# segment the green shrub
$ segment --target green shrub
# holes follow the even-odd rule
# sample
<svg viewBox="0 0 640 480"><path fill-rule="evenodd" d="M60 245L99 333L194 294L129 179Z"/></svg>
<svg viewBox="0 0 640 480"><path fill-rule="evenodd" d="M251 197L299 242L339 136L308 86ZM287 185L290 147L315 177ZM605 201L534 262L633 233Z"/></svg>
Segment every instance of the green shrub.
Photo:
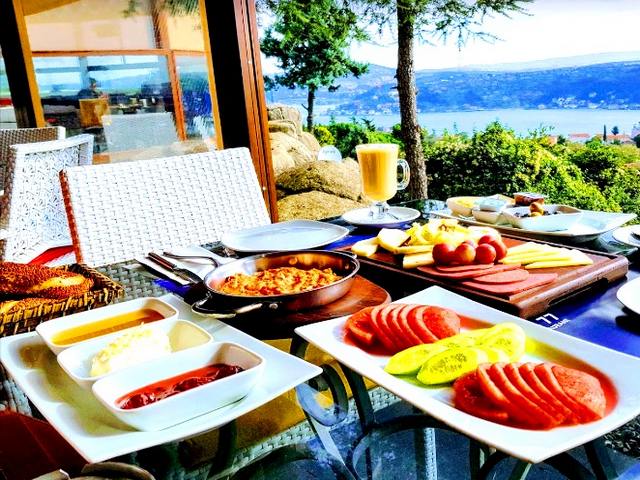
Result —
<svg viewBox="0 0 640 480"><path fill-rule="evenodd" d="M316 125L313 129L313 134L320 144L321 146L330 145L335 145L335 139L333 135L329 129L325 126L321 125Z"/></svg>
<svg viewBox="0 0 640 480"><path fill-rule="evenodd" d="M326 126L335 139L335 147L342 153L343 157L347 157L356 158L355 147L356 145L366 143L368 142L368 132L366 128L354 120L352 123L341 122L339 123L333 122Z"/></svg>

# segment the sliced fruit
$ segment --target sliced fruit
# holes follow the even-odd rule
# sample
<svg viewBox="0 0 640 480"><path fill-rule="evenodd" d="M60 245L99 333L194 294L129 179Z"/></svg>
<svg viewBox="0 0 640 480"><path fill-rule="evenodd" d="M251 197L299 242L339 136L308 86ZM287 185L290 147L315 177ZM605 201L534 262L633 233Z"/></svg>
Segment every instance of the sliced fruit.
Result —
<svg viewBox="0 0 640 480"><path fill-rule="evenodd" d="M506 363L510 361L508 355L502 350L498 348L484 346L482 345L477 345L476 347L486 352L487 354L489 363Z"/></svg>
<svg viewBox="0 0 640 480"><path fill-rule="evenodd" d="M553 373L564 392L574 400L579 403L593 413L596 418L601 418L604 416L606 407L606 398L599 380L595 377L585 372L557 365L551 367Z"/></svg>
<svg viewBox="0 0 640 480"><path fill-rule="evenodd" d="M373 237L371 238L359 241L353 244L351 248L352 252L360 256L369 257L376 253L379 245L377 237Z"/></svg>
<svg viewBox="0 0 640 480"><path fill-rule="evenodd" d="M578 417L551 392L540 380L535 372L535 363L524 363L518 369L521 376L532 389L537 394L550 405L551 405L565 417L564 424L570 425L579 423Z"/></svg>
<svg viewBox="0 0 640 480"><path fill-rule="evenodd" d="M499 423L506 423L509 419L507 412L497 406L486 397L480 386L476 371L472 371L459 377L453 384L454 394L454 405L461 410L475 416L491 421Z"/></svg>
<svg viewBox="0 0 640 480"><path fill-rule="evenodd" d="M421 311L424 325L435 335L440 339L447 338L458 334L460 330L460 318L454 311L444 308L436 306L428 306Z"/></svg>
<svg viewBox="0 0 640 480"><path fill-rule="evenodd" d="M482 328L478 329L466 330L459 333L458 336L466 337L471 339L475 341L486 335L490 332L490 328Z"/></svg>
<svg viewBox="0 0 640 480"><path fill-rule="evenodd" d="M397 351L396 346L394 341L386 329L386 324L383 328L380 313L388 306L385 304L383 305L379 305L373 308L371 312L371 322L373 326L376 337L388 352L393 352Z"/></svg>
<svg viewBox="0 0 640 480"><path fill-rule="evenodd" d="M489 376L494 383L508 399L526 415L527 421L531 424L543 429L548 429L559 425L559 422L553 417L547 413L538 405L531 401L509 380L504 371L505 363L494 363L488 370Z"/></svg>
<svg viewBox="0 0 640 480"><path fill-rule="evenodd" d="M412 345L405 343L404 336L399 330L399 329L390 322L391 318L390 313L394 310L401 308L404 305L398 304L388 304L380 313L379 323L381 327L392 341L395 347L392 351L397 352Z"/></svg>
<svg viewBox="0 0 640 480"><path fill-rule="evenodd" d="M507 363L504 367L504 373L514 386L529 400L543 409L547 413L554 418L554 420L558 425L565 423L567 414L562 412L546 401L534 391L532 387L526 382L520 373L519 369L521 365L516 363Z"/></svg>
<svg viewBox="0 0 640 480"><path fill-rule="evenodd" d="M421 306L406 313L407 314L408 325L417 336L421 339L423 343L432 343L439 340L437 336L427 328L423 320L423 312L428 306Z"/></svg>
<svg viewBox="0 0 640 480"><path fill-rule="evenodd" d="M455 336L439 340L437 343L441 345L445 346L449 348L454 348L473 347L477 346L477 339L469 336L463 335L455 335Z"/></svg>
<svg viewBox="0 0 640 480"><path fill-rule="evenodd" d="M371 318L371 312L375 307L367 307L355 313L348 318L345 325L347 332L351 334L357 342L367 346L374 344L375 338Z"/></svg>
<svg viewBox="0 0 640 480"><path fill-rule="evenodd" d="M386 317L389 327L403 349L422 343L419 338L420 337L415 336L415 342L414 337L412 330L406 328L401 324L399 315L401 311L405 309L408 305L404 304L393 304L397 307L389 310ZM385 315L385 311L383 311L381 315Z"/></svg>
<svg viewBox="0 0 640 480"><path fill-rule="evenodd" d="M484 346L497 348L503 350L508 356L511 361L518 361L524 355L526 343L526 336L522 328L515 324L508 322L493 327L488 334L480 338L478 344Z"/></svg>
<svg viewBox="0 0 640 480"><path fill-rule="evenodd" d="M409 323L409 319L408 317L411 311L421 307L421 305L408 304L398 311L398 323L400 327L405 333L405 334L411 341L413 345L417 345L425 343L417 333L413 329Z"/></svg>
<svg viewBox="0 0 640 480"><path fill-rule="evenodd" d="M534 370L536 374L541 381L559 401L568 407L578 417L581 422L589 422L598 418L592 411L566 394L564 390L553 373L552 368L553 364L547 363L535 365Z"/></svg>
<svg viewBox="0 0 640 480"><path fill-rule="evenodd" d="M512 420L523 426L530 427L535 427L536 423L529 419L527 413L523 411L503 393L490 376L489 371L491 364L483 364L478 367L477 372L479 382L481 389L488 399L498 407L506 411Z"/></svg>
<svg viewBox="0 0 640 480"><path fill-rule="evenodd" d="M388 229L384 228L379 231L377 238L380 245L384 248L393 253L395 253L395 249L407 241L411 236L404 231L397 229Z"/></svg>
<svg viewBox="0 0 640 480"><path fill-rule="evenodd" d="M427 360L432 356L445 350L446 347L434 344L421 344L409 348L397 353L390 358L384 369L387 372L394 375L403 375L416 374Z"/></svg>
<svg viewBox="0 0 640 480"><path fill-rule="evenodd" d="M450 348L429 358L424 364L417 375L417 379L421 382L428 385L446 383L453 381L462 375L476 369L480 363L488 362L488 356L484 351L473 347L465 347L463 348Z"/></svg>

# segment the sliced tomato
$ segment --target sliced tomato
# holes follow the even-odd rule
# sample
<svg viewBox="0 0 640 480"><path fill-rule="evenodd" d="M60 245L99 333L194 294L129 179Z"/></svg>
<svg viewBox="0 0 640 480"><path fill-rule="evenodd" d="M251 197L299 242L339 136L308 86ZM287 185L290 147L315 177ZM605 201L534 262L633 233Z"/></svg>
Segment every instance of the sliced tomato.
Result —
<svg viewBox="0 0 640 480"><path fill-rule="evenodd" d="M476 371L472 371L459 377L453 384L454 396L454 403L455 407L467 413L487 420L499 423L506 423L509 419L508 413L503 409L499 407L485 396L480 386Z"/></svg>
<svg viewBox="0 0 640 480"><path fill-rule="evenodd" d="M519 366L519 373L525 381L540 397L557 410L565 416L564 425L573 425L579 422L577 415L559 400L541 381L536 374L534 369L535 365L534 363L525 363Z"/></svg>
<svg viewBox="0 0 640 480"><path fill-rule="evenodd" d="M494 383L509 400L520 410L522 414L531 425L543 429L550 429L561 423L548 414L538 405L532 402L521 393L513 384L506 375L504 371L505 363L494 363L488 370L489 376Z"/></svg>
<svg viewBox="0 0 640 480"><path fill-rule="evenodd" d="M585 372L578 370L557 365L553 365L551 368L554 375L565 393L592 413L596 419L604 417L606 406L606 398L599 380L595 377Z"/></svg>
<svg viewBox="0 0 640 480"><path fill-rule="evenodd" d="M367 307L355 313L348 318L345 325L346 330L352 335L357 342L367 346L372 345L375 341L375 337L371 317L371 312L374 307Z"/></svg>
<svg viewBox="0 0 640 480"><path fill-rule="evenodd" d="M460 318L453 310L435 306L427 306L422 312L422 318L425 325L434 335L440 339L450 337L459 333L460 331Z"/></svg>
<svg viewBox="0 0 640 480"><path fill-rule="evenodd" d="M373 308L371 312L371 322L373 326L375 336L380 342L388 352L393 352L397 351L394 341L390 336L385 327L382 326L381 317L381 313L388 305L384 303L383 305L379 305Z"/></svg>
<svg viewBox="0 0 640 480"><path fill-rule="evenodd" d="M402 308L403 304L388 304L380 313L380 318L379 322L382 329L384 329L387 334L394 344L394 352L397 352L407 348L402 334L396 327L392 326L390 313L396 310Z"/></svg>
<svg viewBox="0 0 640 480"><path fill-rule="evenodd" d="M439 338L426 326L423 320L423 312L428 306L418 306L407 313L408 324L412 331L421 339L423 343L432 343L438 341Z"/></svg>
<svg viewBox="0 0 640 480"><path fill-rule="evenodd" d="M402 344L403 349L405 349L422 343L418 337L413 338L413 332L404 327L400 322L400 313L411 305L400 304L400 306L390 311L388 315L388 322L389 326L393 331L397 338Z"/></svg>
<svg viewBox="0 0 640 480"><path fill-rule="evenodd" d="M579 418L580 422L589 422L598 418L593 412L580 403L574 400L568 395L567 395L554 374L552 370L553 364L547 363L543 363L535 366L534 371L540 380L559 401L565 405Z"/></svg>
<svg viewBox="0 0 640 480"><path fill-rule="evenodd" d="M398 324L405 334L406 337L411 341L412 345L417 345L425 343L414 331L409 324L408 314L420 305L416 305L408 304L398 312Z"/></svg>

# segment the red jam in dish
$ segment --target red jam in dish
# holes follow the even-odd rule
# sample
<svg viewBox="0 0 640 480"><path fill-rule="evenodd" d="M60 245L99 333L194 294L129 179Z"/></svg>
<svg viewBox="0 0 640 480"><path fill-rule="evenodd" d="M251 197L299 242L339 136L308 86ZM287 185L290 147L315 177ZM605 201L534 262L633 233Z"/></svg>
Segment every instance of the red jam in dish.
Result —
<svg viewBox="0 0 640 480"><path fill-rule="evenodd" d="M137 408L148 405L185 391L243 371L241 367L233 365L221 364L214 364L198 369L164 380L143 387L123 396L116 401L116 405L120 408L127 410Z"/></svg>

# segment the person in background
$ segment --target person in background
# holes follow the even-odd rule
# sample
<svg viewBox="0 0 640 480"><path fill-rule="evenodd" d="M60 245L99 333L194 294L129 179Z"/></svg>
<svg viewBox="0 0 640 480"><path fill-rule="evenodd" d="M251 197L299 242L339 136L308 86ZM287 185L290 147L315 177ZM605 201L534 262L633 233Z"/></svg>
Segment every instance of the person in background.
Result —
<svg viewBox="0 0 640 480"><path fill-rule="evenodd" d="M86 87L80 90L77 95L79 99L102 98L106 98L107 94L102 92L99 90L97 81L93 78L89 76L89 83L88 87Z"/></svg>

